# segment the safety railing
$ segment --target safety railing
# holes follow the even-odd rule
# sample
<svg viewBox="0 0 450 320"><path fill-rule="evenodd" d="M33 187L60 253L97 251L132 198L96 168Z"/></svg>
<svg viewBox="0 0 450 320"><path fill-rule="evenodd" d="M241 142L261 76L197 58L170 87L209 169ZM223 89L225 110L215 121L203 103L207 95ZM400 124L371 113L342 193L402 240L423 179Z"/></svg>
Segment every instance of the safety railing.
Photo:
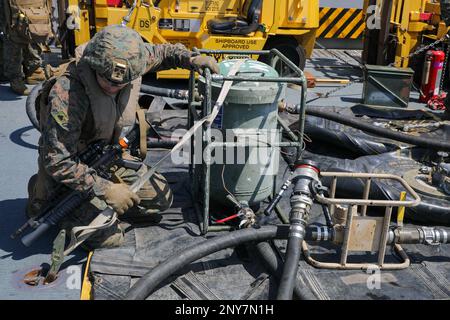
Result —
<svg viewBox="0 0 450 320"><path fill-rule="evenodd" d="M367 269L376 263L348 263L349 252L378 252L378 258L376 264L380 269L386 269L390 270L403 269L409 266L410 261L400 244L394 244L394 250L402 259L402 263L385 263L385 258L393 209L398 207L399 213L407 207L413 207L419 204L421 199L405 180L398 176L390 174L357 173L337 172L321 172L321 177L331 178L329 197L317 194L315 199L320 203L328 205L332 218L342 218L341 223L334 224L335 239L342 240L339 262L321 262L312 258L307 243L303 242L303 251L307 261L314 266L319 268L342 269ZM381 200L369 199L372 183L375 179L396 181L403 189L404 199L396 200ZM337 188L339 178L349 179L360 179L364 181L364 185L362 199L354 199L336 198ZM368 207L385 207L384 216L367 216ZM411 200L405 200L408 194Z"/></svg>

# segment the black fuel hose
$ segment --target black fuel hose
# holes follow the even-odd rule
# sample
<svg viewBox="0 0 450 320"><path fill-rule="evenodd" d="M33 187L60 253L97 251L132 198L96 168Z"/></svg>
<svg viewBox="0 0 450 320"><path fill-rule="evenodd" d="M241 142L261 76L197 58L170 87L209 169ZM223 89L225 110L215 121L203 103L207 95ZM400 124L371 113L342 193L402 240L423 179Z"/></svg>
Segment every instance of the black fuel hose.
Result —
<svg viewBox="0 0 450 320"><path fill-rule="evenodd" d="M147 85L142 84L140 90L140 92L153 95L164 97L173 98L183 100L187 100L188 98L189 90L163 88Z"/></svg>
<svg viewBox="0 0 450 320"><path fill-rule="evenodd" d="M36 99L42 87L42 83L35 85L34 87L27 98L26 103L26 112L29 119L35 129L40 130L39 127L39 123L37 117L36 111L35 104Z"/></svg>
<svg viewBox="0 0 450 320"><path fill-rule="evenodd" d="M258 243L255 245L256 251L262 260L264 264L271 274L279 281L281 280L282 274L283 261L281 259L267 241L263 241ZM297 298L301 300L315 300L317 299L311 291L306 288L302 287L299 281L296 281L294 287L294 293Z"/></svg>
<svg viewBox="0 0 450 320"><path fill-rule="evenodd" d="M288 241L286 251L286 256L279 287L278 289L277 300L292 300L293 293L294 289L296 283L297 275L301 253L301 245L304 238L289 234Z"/></svg>
<svg viewBox="0 0 450 320"><path fill-rule="evenodd" d="M133 285L127 293L124 299L131 300L145 300L161 282L181 268L199 259L215 252L242 244L248 242L259 242L274 239L287 239L288 231L289 226L283 225L279 226L267 226L256 229L252 228L233 231L226 235L217 237L203 241L202 243L196 244L186 249L182 252L178 252L146 274Z"/></svg>
<svg viewBox="0 0 450 320"><path fill-rule="evenodd" d="M450 143L445 141L439 141L438 139L413 136L399 132L397 132L370 124L355 118L338 114L334 112L330 112L311 107L307 107L306 112L307 115L323 118L343 124L357 129L383 137L421 147L443 151L450 151Z"/></svg>

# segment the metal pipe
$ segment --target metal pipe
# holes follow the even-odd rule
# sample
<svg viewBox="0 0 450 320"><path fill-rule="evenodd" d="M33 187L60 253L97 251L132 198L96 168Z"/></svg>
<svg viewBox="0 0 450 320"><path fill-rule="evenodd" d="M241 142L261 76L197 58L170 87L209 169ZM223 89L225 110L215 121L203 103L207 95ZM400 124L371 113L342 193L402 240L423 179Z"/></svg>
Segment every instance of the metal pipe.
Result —
<svg viewBox="0 0 450 320"><path fill-rule="evenodd" d="M279 204L276 204L274 208L275 212L276 212L277 216L279 219L283 224L288 224L289 222L289 218L288 220L287 216L280 207ZM271 203L274 197L270 196L268 198Z"/></svg>
<svg viewBox="0 0 450 320"><path fill-rule="evenodd" d="M272 198L270 203L268 207L265 209L264 213L267 217L268 216L270 215L272 211L282 198L283 197L283 193L288 189L291 184L292 183L290 179L287 179L283 184L280 190L275 196L274 198L270 197Z"/></svg>
<svg viewBox="0 0 450 320"><path fill-rule="evenodd" d="M290 60L285 56L277 49L276 50L275 48L270 50L271 53L276 55L286 64L294 71L295 71L300 78L304 78L304 74L302 70ZM305 78L304 80L306 80Z"/></svg>
<svg viewBox="0 0 450 320"><path fill-rule="evenodd" d="M303 141L305 124L306 114L306 100L307 82L305 77L303 73L302 74L302 80L303 80L301 84L302 86L302 92L300 104L299 121L299 126L298 141L302 144L297 150L297 159L300 160L302 155Z"/></svg>
<svg viewBox="0 0 450 320"><path fill-rule="evenodd" d="M363 198L364 200L368 200L371 186L371 178L368 178L366 181L363 194ZM361 209L361 214L362 216L366 216L367 209L367 205L363 205Z"/></svg>
<svg viewBox="0 0 450 320"><path fill-rule="evenodd" d="M278 114L277 118L278 122L288 135L291 140L295 142L298 142L298 138L292 131L283 119L282 120Z"/></svg>
<svg viewBox="0 0 450 320"><path fill-rule="evenodd" d="M450 244L450 228L436 227L415 226L417 227L410 227L406 228L402 227L397 227L393 228L388 231L385 244L387 245L404 244L418 244L427 245ZM308 226L306 229L305 239L309 241L318 242L325 242L323 241L333 242L337 239L343 239L342 235L338 232L345 232L344 229L335 229L331 227L321 226ZM342 244L338 242L337 244Z"/></svg>
<svg viewBox="0 0 450 320"><path fill-rule="evenodd" d="M232 76L226 76L215 74L212 77L213 81L217 82L228 81L239 81L260 82L280 82L298 83L300 84L304 82L304 80L300 78L294 77L254 77Z"/></svg>
<svg viewBox="0 0 450 320"><path fill-rule="evenodd" d="M348 205L347 215L344 238L342 248L341 259L340 263L342 266L346 265L347 261L348 251L348 245L350 238L350 231L352 223L353 216L356 211L357 207L353 205Z"/></svg>
<svg viewBox="0 0 450 320"><path fill-rule="evenodd" d="M267 55L271 53L271 51L269 50L245 50L241 51L237 50L223 50L205 49L201 49L196 51L199 53L204 54L236 54L243 55L248 54L263 55Z"/></svg>
<svg viewBox="0 0 450 320"><path fill-rule="evenodd" d="M132 15L137 5L137 0L134 0L126 16L125 15L122 19L121 25L125 27L130 21Z"/></svg>
<svg viewBox="0 0 450 320"><path fill-rule="evenodd" d="M189 88L188 103L188 128L191 128L194 124L196 112L195 107L193 110L193 92L195 88L195 74L194 69L190 71L189 79L189 83L188 88ZM194 147L193 149L194 143L194 135L193 135L190 140L191 145L190 152L189 177L190 176L194 181Z"/></svg>
<svg viewBox="0 0 450 320"><path fill-rule="evenodd" d="M204 175L203 180L204 184L203 185L204 189L203 198L203 228L202 233L205 234L208 232L209 222L209 207L210 185L210 154L208 151L205 156L205 160L203 164L203 173ZM205 83L206 87L204 95L205 101L203 112L203 118L211 113L212 101L211 102L212 96L211 74L208 68L205 71ZM208 147L211 143L211 124L205 123L203 126L203 150Z"/></svg>
<svg viewBox="0 0 450 320"><path fill-rule="evenodd" d="M370 178L375 179L387 179L394 180L400 183L414 200L407 201L386 200L356 199L344 199L326 198L319 194L316 194L316 200L320 203L328 204L357 205L380 206L390 206L394 207L396 206L413 207L418 205L421 201L421 199L418 195L408 184L405 180L398 176L390 174L361 173L342 172L321 172L321 177L330 177L335 178L339 177L350 178L359 178L366 179Z"/></svg>
<svg viewBox="0 0 450 320"><path fill-rule="evenodd" d="M441 227L432 227L418 226L414 228L400 228L400 227L390 230L388 235L387 244L420 244L429 245L446 244L450 243L450 229Z"/></svg>
<svg viewBox="0 0 450 320"><path fill-rule="evenodd" d="M383 222L382 233L380 241L379 253L378 258L378 262L379 266L383 266L385 257L387 239L388 239L389 226L391 218L392 212L392 208L393 207L390 206L386 207L385 214Z"/></svg>
<svg viewBox="0 0 450 320"><path fill-rule="evenodd" d="M293 81L288 78L279 78L285 82L300 83L302 87L302 91L300 101L299 117L298 140L301 144L297 150L297 160L300 160L302 155L303 140L305 123L306 113L306 102L307 84L307 80L303 71L291 61L284 56L279 50L275 49L269 50L274 54L278 56L285 64L297 73L298 77L296 81Z"/></svg>
<svg viewBox="0 0 450 320"><path fill-rule="evenodd" d="M299 142L278 142L270 143L262 141L253 141L248 143L236 142L212 142L206 147L210 149L218 148L222 148L243 147L260 147L264 146L273 147L294 147L298 146Z"/></svg>

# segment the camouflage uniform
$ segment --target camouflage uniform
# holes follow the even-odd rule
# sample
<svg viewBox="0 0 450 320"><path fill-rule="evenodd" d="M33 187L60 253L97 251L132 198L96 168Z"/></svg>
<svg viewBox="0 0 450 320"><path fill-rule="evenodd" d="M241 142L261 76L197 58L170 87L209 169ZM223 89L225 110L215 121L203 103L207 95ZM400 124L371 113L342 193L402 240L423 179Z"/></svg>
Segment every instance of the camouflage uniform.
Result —
<svg viewBox="0 0 450 320"><path fill-rule="evenodd" d="M35 43L23 44L12 41L7 37L5 37L3 45L4 49L3 53L4 69L4 76L9 79L24 78L32 75L42 64L42 50L39 45Z"/></svg>
<svg viewBox="0 0 450 320"><path fill-rule="evenodd" d="M3 61L3 56L2 58L3 50L3 39L1 35L0 36L0 83L7 81L7 79L5 75L4 76Z"/></svg>
<svg viewBox="0 0 450 320"><path fill-rule="evenodd" d="M41 1L37 0L33 1L19 1L0 0L0 9L4 15L3 20L5 25L6 35L3 42L3 53L4 73L5 77L11 80L17 79L21 79L32 76L37 71L44 71L40 69L42 62L42 50L40 46L51 34L50 20L47 5L47 1ZM27 8L29 2L31 7L42 6L42 9L38 9L39 14L32 17L20 18L25 16L23 8ZM48 25L38 20L38 24L33 24L32 19L48 19ZM21 3L25 4L21 8ZM30 31L31 26L33 31ZM36 30L35 26L38 26Z"/></svg>
<svg viewBox="0 0 450 320"><path fill-rule="evenodd" d="M71 189L86 193L90 192L101 199L112 182L99 177L94 170L74 159L74 155L92 142L100 139L112 143L117 142L122 131L134 124L137 102L141 79L132 76L137 69L140 74L177 67L190 68L191 53L181 44L174 45L166 44L160 45L144 44L138 34L130 29L124 33L124 27L111 26L105 28L95 36L87 46L80 61L69 65L67 71L52 84L50 81L46 84L40 98L40 117L41 137L39 141L39 170L37 178L31 179L29 185L30 194L27 212L31 216L37 213L54 194L57 186L61 184ZM102 45L106 46L105 50L115 50L128 53L132 56L143 54L140 58L145 60L144 65L134 64L133 59L127 62L129 66L128 70L124 75L123 83L131 81L114 99L102 93L95 79L94 61L100 62L97 69L106 75L111 75L111 63L98 54ZM165 210L171 206L172 195L169 187L163 176L157 174L137 193L141 199L140 207L134 212L149 213ZM91 202L84 205L62 223L62 227L68 229L81 225L87 225L103 207L95 198ZM86 241L90 248L114 246L120 245L123 239L123 233L118 224L110 228L98 231ZM130 169L112 168L119 181L131 184L137 179L137 173ZM98 41L101 37L106 41Z"/></svg>

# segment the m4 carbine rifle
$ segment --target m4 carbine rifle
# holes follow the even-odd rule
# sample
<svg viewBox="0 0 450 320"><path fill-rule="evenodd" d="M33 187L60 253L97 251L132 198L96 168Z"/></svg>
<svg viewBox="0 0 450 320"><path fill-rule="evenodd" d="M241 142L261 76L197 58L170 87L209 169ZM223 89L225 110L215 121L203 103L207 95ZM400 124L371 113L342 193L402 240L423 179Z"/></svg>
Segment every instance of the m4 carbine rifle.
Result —
<svg viewBox="0 0 450 320"><path fill-rule="evenodd" d="M48 202L50 203L36 218L31 218L10 237L14 239L21 235L29 228L34 230L21 238L21 242L28 247L32 245L36 240L65 217L71 213L86 201L94 196L90 193L82 193L78 191L72 190ZM140 165L133 166L130 161L123 160L121 157L123 150L129 146L138 139L139 131L139 127L135 126L125 137L121 138L119 142L111 145L101 141L93 143L77 157L79 160L95 170L99 176L108 179L109 175L108 171L111 166L119 161L129 167L138 168Z"/></svg>

